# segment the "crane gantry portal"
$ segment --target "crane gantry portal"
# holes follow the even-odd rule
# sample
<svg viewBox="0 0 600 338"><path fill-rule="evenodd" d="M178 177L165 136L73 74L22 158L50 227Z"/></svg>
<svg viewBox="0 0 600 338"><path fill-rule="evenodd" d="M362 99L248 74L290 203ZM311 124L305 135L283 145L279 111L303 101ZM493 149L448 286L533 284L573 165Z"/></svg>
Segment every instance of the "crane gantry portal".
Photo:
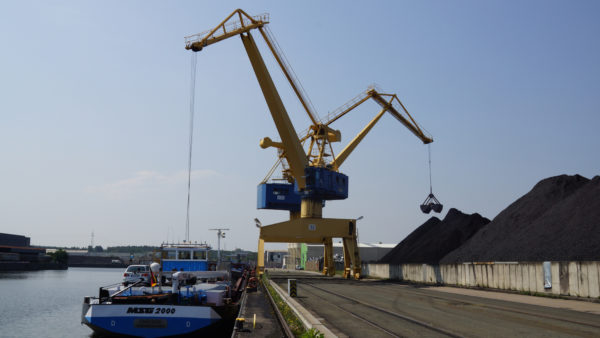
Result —
<svg viewBox="0 0 600 338"><path fill-rule="evenodd" d="M434 141L425 135L395 94L382 94L371 88L324 122L320 121L302 88L265 27L269 20L268 15L251 16L238 8L214 28L206 32L186 37L186 49L198 52L210 45L234 36L240 36L282 142L276 142L265 136L260 143L261 148L274 147L278 149L279 161L284 167L283 174L288 183L268 183L267 178L258 186L258 208L266 209L289 210L291 220L260 227L257 270L260 275L264 269L264 242L311 243L322 243L324 247L324 261L323 274L335 275L333 256L333 238L342 238L344 250L344 277L360 278L361 266L357 240L356 219L322 218L322 210L325 200L347 199L348 193L348 177L339 171L339 167L377 122L385 112L389 112L425 144ZM256 28L264 39L312 123L305 136L298 136L250 31ZM329 126L334 122L370 98L377 102L382 108L375 118L335 157L330 143L341 141L341 132ZM309 140L309 145L307 153L302 145Z"/></svg>

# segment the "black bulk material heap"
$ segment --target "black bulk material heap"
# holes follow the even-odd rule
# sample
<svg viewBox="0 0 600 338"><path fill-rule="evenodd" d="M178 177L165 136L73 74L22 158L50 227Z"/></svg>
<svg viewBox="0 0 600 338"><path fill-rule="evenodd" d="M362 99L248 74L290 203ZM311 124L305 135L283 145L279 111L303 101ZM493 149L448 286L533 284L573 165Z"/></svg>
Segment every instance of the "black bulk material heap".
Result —
<svg viewBox="0 0 600 338"><path fill-rule="evenodd" d="M440 263L504 261L563 261L600 260L600 177L596 176L591 180L578 175L571 176L562 175L545 179L536 184L531 191L520 198L504 210L489 224L475 235L466 243L443 258Z"/></svg>
<svg viewBox="0 0 600 338"><path fill-rule="evenodd" d="M488 219L483 217L478 214L467 215L456 209L452 208L448 212L445 218L441 221L436 217L432 217L415 230L386 255L379 262L392 264L413 263L422 263L437 264L441 258L451 251L459 247L480 229L490 222Z"/></svg>

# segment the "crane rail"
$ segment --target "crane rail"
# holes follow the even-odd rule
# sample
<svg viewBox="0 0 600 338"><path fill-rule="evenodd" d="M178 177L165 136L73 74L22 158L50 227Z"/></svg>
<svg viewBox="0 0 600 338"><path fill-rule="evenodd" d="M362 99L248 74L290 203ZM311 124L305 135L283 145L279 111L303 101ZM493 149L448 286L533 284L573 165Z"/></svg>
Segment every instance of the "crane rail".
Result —
<svg viewBox="0 0 600 338"><path fill-rule="evenodd" d="M527 311L523 308L519 309L516 309L504 306L496 305L491 305L482 303L478 303L477 306L479 307L515 313L549 319L585 326L596 328L600 328L600 324L592 323L581 321L568 319L563 317L544 314L537 311ZM410 292L421 295L427 296L425 293L418 289L415 289ZM379 285L378 288L392 290L395 288L386 285Z"/></svg>
<svg viewBox="0 0 600 338"><path fill-rule="evenodd" d="M425 328L438 333L445 335L449 337L458 338L462 336L450 331L434 326L430 324L411 317L387 310L381 308L359 300L355 298L347 296L316 286L311 283L304 282L302 285L307 285L321 291L356 303L369 308L380 312ZM396 334L360 315L336 304L332 302L328 303L334 306L345 312L350 314L354 317L368 323L370 325L395 337L401 337Z"/></svg>

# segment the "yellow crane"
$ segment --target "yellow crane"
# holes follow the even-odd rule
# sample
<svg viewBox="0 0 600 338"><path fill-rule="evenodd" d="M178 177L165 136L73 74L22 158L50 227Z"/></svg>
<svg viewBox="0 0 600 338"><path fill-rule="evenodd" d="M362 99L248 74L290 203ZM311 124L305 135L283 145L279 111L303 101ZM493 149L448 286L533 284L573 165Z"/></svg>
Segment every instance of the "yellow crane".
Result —
<svg viewBox="0 0 600 338"><path fill-rule="evenodd" d="M282 142L276 142L267 137L262 139L260 143L262 148L277 147L281 158L289 166L285 173L288 184L259 184L259 208L289 210L291 220L261 227L259 237L257 270L260 275L264 269L264 242L310 243L322 243L324 247L324 274L333 275L335 271L333 261L333 238L342 238L344 249L344 277L360 278L361 268L355 219L344 219L322 218L323 201L348 198L348 178L337 169L387 110L425 143L433 142L431 138L425 136L419 127L394 94L381 94L374 90L368 90L364 96L325 123L320 122L310 103L278 47L269 36L265 26L269 21L268 15L251 16L238 8L214 28L206 32L186 37L186 49L198 52L210 45L234 36L240 36ZM253 28L259 31L293 89L312 123L305 137L298 136L254 40L250 32ZM329 125L371 97L382 106L382 110L337 157L333 156L331 143L341 141L341 134L338 130L332 129ZM331 151L332 162L325 161L327 145ZM304 150L303 142L310 139L308 155ZM395 106L398 102L405 116Z"/></svg>

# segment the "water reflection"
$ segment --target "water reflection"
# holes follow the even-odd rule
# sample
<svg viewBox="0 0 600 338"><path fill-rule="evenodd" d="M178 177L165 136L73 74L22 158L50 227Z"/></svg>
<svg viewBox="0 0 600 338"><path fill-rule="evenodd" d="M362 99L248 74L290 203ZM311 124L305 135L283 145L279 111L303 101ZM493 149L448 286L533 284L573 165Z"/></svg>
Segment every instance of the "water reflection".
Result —
<svg viewBox="0 0 600 338"><path fill-rule="evenodd" d="M0 337L94 337L91 330L80 323L82 301L84 296L97 295L99 286L117 283L122 280L122 269L100 268L71 268L67 270L55 270L0 273Z"/></svg>
<svg viewBox="0 0 600 338"><path fill-rule="evenodd" d="M68 274L68 270L43 270L39 271L20 271L4 272L0 272L0 279L37 279L66 278L67 274Z"/></svg>

